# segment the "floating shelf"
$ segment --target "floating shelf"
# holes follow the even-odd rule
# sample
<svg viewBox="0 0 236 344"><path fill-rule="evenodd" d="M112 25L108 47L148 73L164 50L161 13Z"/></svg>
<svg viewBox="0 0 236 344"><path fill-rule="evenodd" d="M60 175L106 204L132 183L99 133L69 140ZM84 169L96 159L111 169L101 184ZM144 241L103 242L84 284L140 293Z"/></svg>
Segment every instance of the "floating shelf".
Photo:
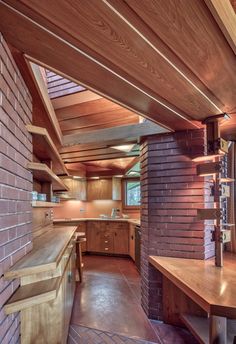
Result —
<svg viewBox="0 0 236 344"><path fill-rule="evenodd" d="M26 125L28 132L32 134L33 140L33 152L41 161L50 160L52 161L53 169L53 171L57 174L64 174L68 175L68 172L57 149L48 133L47 129L40 127L32 125Z"/></svg>
<svg viewBox="0 0 236 344"><path fill-rule="evenodd" d="M221 209L213 208L206 208L202 209L197 209L197 217L199 220L203 220L218 219L221 217L222 211Z"/></svg>
<svg viewBox="0 0 236 344"><path fill-rule="evenodd" d="M54 191L68 191L69 189L63 182L46 164L42 163L29 162L27 166L28 169L31 170L35 179L41 182L51 182Z"/></svg>
<svg viewBox="0 0 236 344"><path fill-rule="evenodd" d="M20 311L23 309L56 299L57 293L59 288L61 277L56 277L54 278L22 286L21 285L8 301L4 308L5 313L8 315L12 313Z"/></svg>
<svg viewBox="0 0 236 344"><path fill-rule="evenodd" d="M60 203L47 202L41 201L32 201L32 207L37 208L49 207L49 208L53 207L57 207L60 206Z"/></svg>

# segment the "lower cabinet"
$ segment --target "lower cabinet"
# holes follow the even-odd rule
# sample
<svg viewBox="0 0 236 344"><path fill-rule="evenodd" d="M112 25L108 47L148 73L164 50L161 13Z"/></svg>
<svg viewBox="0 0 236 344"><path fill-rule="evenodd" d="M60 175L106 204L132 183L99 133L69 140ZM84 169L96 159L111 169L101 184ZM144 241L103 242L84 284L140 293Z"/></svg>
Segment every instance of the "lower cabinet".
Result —
<svg viewBox="0 0 236 344"><path fill-rule="evenodd" d="M41 303L37 305L32 305L29 307L21 310L21 344L66 344L69 328L75 290L75 273L76 269L75 262L75 245L70 252L66 252L62 258L57 269L57 273L59 276L62 271L62 276L58 280L58 289L55 297L50 301ZM51 283L53 283L53 279L51 279Z"/></svg>
<svg viewBox="0 0 236 344"><path fill-rule="evenodd" d="M89 221L87 224L87 235L86 233L87 241L87 251L90 252L104 253L113 254L122 254L126 255L129 254L129 224L125 222L103 221Z"/></svg>

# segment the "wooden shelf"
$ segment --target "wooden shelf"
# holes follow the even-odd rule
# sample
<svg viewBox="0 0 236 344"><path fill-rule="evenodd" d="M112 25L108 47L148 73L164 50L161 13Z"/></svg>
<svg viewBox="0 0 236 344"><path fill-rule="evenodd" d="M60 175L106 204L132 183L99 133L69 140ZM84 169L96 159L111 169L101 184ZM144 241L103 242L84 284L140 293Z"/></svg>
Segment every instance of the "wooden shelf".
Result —
<svg viewBox="0 0 236 344"><path fill-rule="evenodd" d="M48 271L55 270L66 248L74 234L76 230L76 226L59 226L53 228L44 234L34 239L34 243L33 248L28 254L21 259L12 267L4 274L4 278L8 280L34 274Z"/></svg>
<svg viewBox="0 0 236 344"><path fill-rule="evenodd" d="M8 315L12 313L20 311L23 309L37 305L46 302L56 299L58 289L60 284L61 277L53 278L22 286L21 285L8 301L4 308L5 313Z"/></svg>
<svg viewBox="0 0 236 344"><path fill-rule="evenodd" d="M42 163L29 162L27 166L28 169L31 170L35 179L41 182L51 182L52 184L53 190L58 191L68 191L68 188L63 182L46 164Z"/></svg>
<svg viewBox="0 0 236 344"><path fill-rule="evenodd" d="M61 206L60 203L47 202L41 201L32 201L32 207L37 208L42 208L46 207L50 208L53 207L57 207Z"/></svg>
<svg viewBox="0 0 236 344"><path fill-rule="evenodd" d="M209 320L206 318L195 316L184 314L185 315L181 315L181 319L186 326L189 330L194 336L201 344L208 344L209 342Z"/></svg>
<svg viewBox="0 0 236 344"><path fill-rule="evenodd" d="M28 132L32 134L33 140L33 153L42 161L51 160L55 174L64 174L68 175L68 172L57 149L48 133L47 129L40 127L32 125L26 125Z"/></svg>

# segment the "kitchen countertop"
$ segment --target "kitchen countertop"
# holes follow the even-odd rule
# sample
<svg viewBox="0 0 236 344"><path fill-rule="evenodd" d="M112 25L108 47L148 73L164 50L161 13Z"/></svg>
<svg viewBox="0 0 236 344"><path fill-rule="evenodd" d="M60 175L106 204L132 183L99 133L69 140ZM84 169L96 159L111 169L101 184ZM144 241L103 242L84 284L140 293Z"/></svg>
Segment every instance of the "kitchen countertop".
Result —
<svg viewBox="0 0 236 344"><path fill-rule="evenodd" d="M140 219L135 219L127 218L129 219L121 218L116 218L118 219L110 218L57 218L53 220L54 224L59 223L71 223L81 222L92 221L107 221L122 222L126 222L134 224L140 225Z"/></svg>

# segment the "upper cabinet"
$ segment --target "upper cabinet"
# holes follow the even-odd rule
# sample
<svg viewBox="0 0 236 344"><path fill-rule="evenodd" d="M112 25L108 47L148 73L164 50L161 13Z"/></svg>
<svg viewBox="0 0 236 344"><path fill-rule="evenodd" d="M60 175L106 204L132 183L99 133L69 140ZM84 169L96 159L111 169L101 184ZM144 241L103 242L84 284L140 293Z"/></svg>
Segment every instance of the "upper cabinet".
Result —
<svg viewBox="0 0 236 344"><path fill-rule="evenodd" d="M69 191L58 194L62 199L73 199L77 200L86 201L87 199L87 195L86 184L87 184L85 179L77 179L70 177L72 178L64 178L62 179L64 184L67 186L68 190Z"/></svg>
<svg viewBox="0 0 236 344"><path fill-rule="evenodd" d="M91 179L87 181L87 199L88 201L99 200L121 200L121 180L120 178L112 177L114 178L109 178Z"/></svg>

